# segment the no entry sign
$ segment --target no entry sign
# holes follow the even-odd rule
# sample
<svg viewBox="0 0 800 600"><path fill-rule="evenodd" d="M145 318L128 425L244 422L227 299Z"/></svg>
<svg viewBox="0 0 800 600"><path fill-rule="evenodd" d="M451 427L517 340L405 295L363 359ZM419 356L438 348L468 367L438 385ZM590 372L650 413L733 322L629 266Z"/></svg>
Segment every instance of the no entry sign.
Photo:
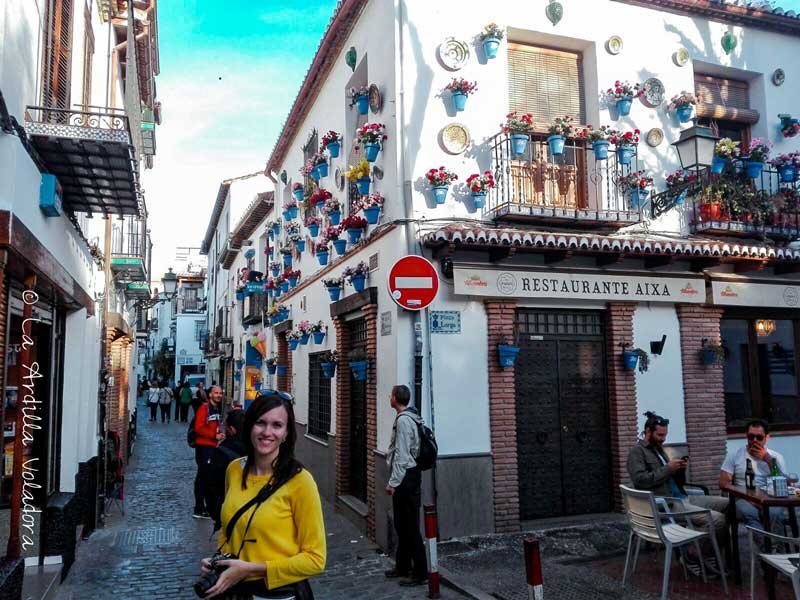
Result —
<svg viewBox="0 0 800 600"><path fill-rule="evenodd" d="M407 256L397 261L390 270L388 280L389 291L395 302L400 306L408 310L420 310L430 305L437 295L439 284L438 276L434 267L427 259L417 256Z"/></svg>

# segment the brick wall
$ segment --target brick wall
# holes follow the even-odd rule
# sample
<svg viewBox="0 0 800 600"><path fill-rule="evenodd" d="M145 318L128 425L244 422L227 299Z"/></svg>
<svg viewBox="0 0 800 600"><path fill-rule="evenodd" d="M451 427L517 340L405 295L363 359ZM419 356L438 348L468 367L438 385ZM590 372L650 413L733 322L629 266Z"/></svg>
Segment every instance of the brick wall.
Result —
<svg viewBox="0 0 800 600"><path fill-rule="evenodd" d="M362 308L366 326L367 338L366 351L371 360L367 375L366 396L367 461L367 504L368 508L367 521L367 532L368 538L374 541L376 539L375 532L376 505L375 499L376 465L375 451L377 448L377 332L378 310L377 305L373 304Z"/></svg>
<svg viewBox="0 0 800 600"><path fill-rule="evenodd" d="M336 349L340 362L337 366L336 375L336 447L335 451L336 469L336 495L341 496L349 493L348 485L349 479L349 451L350 429L350 379L345 357L350 347L350 340L349 331L344 320L334 316L333 321L336 334Z"/></svg>
<svg viewBox="0 0 800 600"><path fill-rule="evenodd" d="M278 389L291 393L292 383L292 359L291 352L288 348L288 343L285 332L277 336L277 352L278 364L283 365L287 365L287 374L284 376L277 376L277 385Z"/></svg>
<svg viewBox="0 0 800 600"><path fill-rule="evenodd" d="M4 269L0 269L0 348L6 348L8 327L7 329L7 306L8 306L6 278ZM0 352L0 398L5 399L5 383L6 379L5 372L5 368L6 352ZM0 402L0 423L5 423L5 401Z"/></svg>
<svg viewBox="0 0 800 600"><path fill-rule="evenodd" d="M505 369L500 366L498 357L497 346L505 336L513 336L516 301L492 301L485 301L488 327L489 384L491 439L493 470L493 492L495 531L500 532L519 531L519 491L517 457L515 383L514 368Z"/></svg>
<svg viewBox="0 0 800 600"><path fill-rule="evenodd" d="M726 441L726 420L724 398L723 367L719 365L704 365L700 357L703 339L707 339L709 343L720 343L720 320L723 313L721 309L698 305L677 305L677 313L680 326L685 415L687 440L691 462L691 481L717 489L720 467L725 455Z"/></svg>
<svg viewBox="0 0 800 600"><path fill-rule="evenodd" d="M616 509L622 509L622 499L618 485L630 482L627 472L627 458L630 448L636 443L638 423L637 415L635 371L624 368L621 356L623 349L622 344L628 344L633 349L633 317L637 304L629 303L608 303L606 313L607 364L609 401L609 422L611 438L611 459L613 494Z"/></svg>

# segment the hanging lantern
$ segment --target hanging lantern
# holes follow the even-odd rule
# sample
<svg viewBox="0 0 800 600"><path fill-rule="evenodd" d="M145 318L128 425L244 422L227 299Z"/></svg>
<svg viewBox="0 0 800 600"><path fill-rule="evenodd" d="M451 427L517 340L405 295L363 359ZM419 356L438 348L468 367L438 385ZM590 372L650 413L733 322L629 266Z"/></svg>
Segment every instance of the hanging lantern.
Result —
<svg viewBox="0 0 800 600"><path fill-rule="evenodd" d="M351 46L346 53L345 58L346 63L354 72L355 68L357 59L357 53L355 47Z"/></svg>
<svg viewBox="0 0 800 600"><path fill-rule="evenodd" d="M776 324L774 320L768 319L759 319L761 320L756 320L755 325L756 332L758 337L767 337L773 333L776 329Z"/></svg>
<svg viewBox="0 0 800 600"><path fill-rule="evenodd" d="M727 31L723 36L721 40L722 47L726 54L730 55L729 54L736 48L738 41L735 35L731 31Z"/></svg>
<svg viewBox="0 0 800 600"><path fill-rule="evenodd" d="M555 27L559 23L563 16L563 7L561 3L556 0L550 0L550 1L545 11L547 17Z"/></svg>

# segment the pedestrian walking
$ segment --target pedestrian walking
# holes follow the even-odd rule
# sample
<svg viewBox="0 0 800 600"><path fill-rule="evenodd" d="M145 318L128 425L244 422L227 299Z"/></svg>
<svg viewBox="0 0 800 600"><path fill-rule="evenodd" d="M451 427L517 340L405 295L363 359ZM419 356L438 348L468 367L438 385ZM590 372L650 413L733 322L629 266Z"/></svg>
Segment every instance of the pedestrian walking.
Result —
<svg viewBox="0 0 800 600"><path fill-rule="evenodd" d="M175 400L175 421L178 422L180 421L180 393L182 388L182 384L178 382L172 389L173 393L173 396Z"/></svg>
<svg viewBox="0 0 800 600"><path fill-rule="evenodd" d="M199 382L191 404L192 408L192 419L196 416L198 408L203 404L208 401L208 396L203 382Z"/></svg>
<svg viewBox="0 0 800 600"><path fill-rule="evenodd" d="M227 470L225 498L221 513L220 551L232 554L237 558L217 561L219 578L206 595L214 596L232 592L248 596L303 600L314 597L308 579L324 570L326 559L326 542L320 497L313 477L294 457L296 430L291 394L271 390L257 397L245 414L243 435L247 456L231 463ZM209 559L202 559L200 568L205 576L212 567Z"/></svg>
<svg viewBox="0 0 800 600"><path fill-rule="evenodd" d="M417 466L415 460L419 453L420 443L418 428L421 419L414 407L409 407L410 391L406 385L393 386L390 398L390 405L396 412L387 458L390 476L385 492L392 497L394 527L398 538L395 568L385 572L386 578L405 578L400 581L401 586L413 586L425 584L428 578L426 554L420 531L419 516L421 501L421 472Z"/></svg>
<svg viewBox="0 0 800 600"><path fill-rule="evenodd" d="M194 485L195 506L193 513L193 518L211 518L206 502L209 469L212 454L220 442L225 439L225 433L220 430L222 390L220 386L215 386L210 389L208 402L200 406L194 420L195 442L195 455L197 470Z"/></svg>
<svg viewBox="0 0 800 600"><path fill-rule="evenodd" d="M241 434L243 427L245 414L243 410L237 409L229 412L225 418L225 438L213 452L209 467L208 484L206 488L206 496L205 500L210 514L215 523L215 531L221 527L220 515L221 507L225 497L225 478L227 468L232 461L247 454Z"/></svg>
<svg viewBox="0 0 800 600"><path fill-rule="evenodd" d="M188 415L192 400L192 394L190 384L186 380L181 388L178 398L180 406L180 422L188 422Z"/></svg>
<svg viewBox="0 0 800 600"><path fill-rule="evenodd" d="M155 422L157 419L157 408L159 404L159 399L160 393L159 384L155 381L153 381L148 391L147 402L150 412L150 422Z"/></svg>
<svg viewBox="0 0 800 600"><path fill-rule="evenodd" d="M159 392L159 403L162 423L170 423L170 409L173 398L172 391L166 384L161 384Z"/></svg>

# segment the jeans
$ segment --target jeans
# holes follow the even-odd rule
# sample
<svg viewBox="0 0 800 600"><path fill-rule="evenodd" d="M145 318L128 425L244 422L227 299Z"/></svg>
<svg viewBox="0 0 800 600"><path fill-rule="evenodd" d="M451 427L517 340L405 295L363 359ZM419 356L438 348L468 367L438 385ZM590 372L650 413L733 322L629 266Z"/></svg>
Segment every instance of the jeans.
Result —
<svg viewBox="0 0 800 600"><path fill-rule="evenodd" d="M157 417L158 404L148 404L148 406L150 410L150 421L156 421Z"/></svg>
<svg viewBox="0 0 800 600"><path fill-rule="evenodd" d="M747 525L760 529L764 528L762 521L762 513L757 507L743 499L737 499L736 503L737 519ZM769 508L770 531L779 535L785 535L785 525L788 519L788 511L784 508L774 508Z"/></svg>
<svg viewBox="0 0 800 600"><path fill-rule="evenodd" d="M170 421L170 404L160 404L161 421L162 423Z"/></svg>
<svg viewBox="0 0 800 600"><path fill-rule="evenodd" d="M392 498L394 525L398 540L395 570L401 573L410 573L415 578L424 578L428 577L426 554L420 531L419 514L421 503L421 472L415 467L407 471L401 483L394 491Z"/></svg>
<svg viewBox="0 0 800 600"><path fill-rule="evenodd" d="M215 448L208 446L198 446L195 447L195 457L197 468L197 472L194 483L195 508L195 512L200 512L209 511L212 505L207 493L209 468L212 454Z"/></svg>

